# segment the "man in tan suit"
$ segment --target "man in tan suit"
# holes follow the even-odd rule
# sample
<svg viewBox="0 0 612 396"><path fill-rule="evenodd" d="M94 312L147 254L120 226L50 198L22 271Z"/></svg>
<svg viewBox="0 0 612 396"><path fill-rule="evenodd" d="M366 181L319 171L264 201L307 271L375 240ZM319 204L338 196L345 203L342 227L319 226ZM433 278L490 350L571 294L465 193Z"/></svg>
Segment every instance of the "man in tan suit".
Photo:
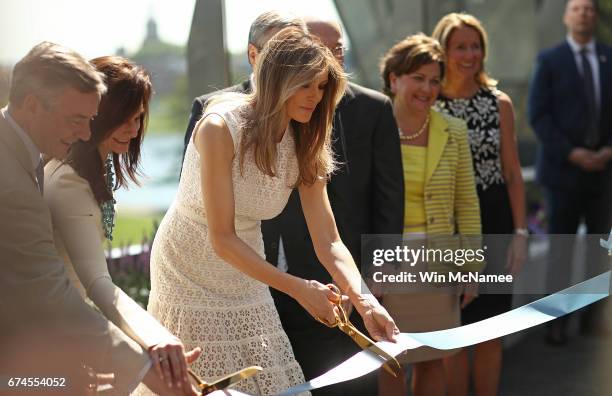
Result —
<svg viewBox="0 0 612 396"><path fill-rule="evenodd" d="M114 325L90 307L70 284L65 272L63 262L55 249L50 214L42 198L43 186L41 152L50 157L63 158L71 144L80 139L86 140L90 137L89 120L96 115L100 97L106 90L101 74L76 52L51 43L41 43L32 49L14 68L9 93L9 105L0 111L0 356L0 378L37 376L65 378L65 391L74 394L85 394L84 386L95 385L97 372L114 374L112 384L116 394L128 394L141 380L153 391L163 394L195 394L193 389L168 389L151 368L149 354ZM7 384L1 383L0 391L7 389Z"/></svg>

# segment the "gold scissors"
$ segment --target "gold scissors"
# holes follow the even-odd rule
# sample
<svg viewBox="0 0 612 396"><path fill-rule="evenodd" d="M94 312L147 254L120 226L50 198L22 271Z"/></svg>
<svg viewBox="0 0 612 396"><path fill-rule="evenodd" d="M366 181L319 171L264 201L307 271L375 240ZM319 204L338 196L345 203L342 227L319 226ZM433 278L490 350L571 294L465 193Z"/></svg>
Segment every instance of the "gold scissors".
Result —
<svg viewBox="0 0 612 396"><path fill-rule="evenodd" d="M201 392L200 395L207 395L215 391L224 389L242 380L250 377L264 370L258 366L251 366L228 375L210 384L204 381L190 369L188 369L188 373L196 382L198 387Z"/></svg>
<svg viewBox="0 0 612 396"><path fill-rule="evenodd" d="M376 345L374 341L355 328L355 327L350 321L346 312L342 306L342 294L340 290L336 285L328 284L327 286L335 293L339 295L339 300L334 303L338 309L338 313L335 313L336 322L334 324L330 324L318 318L315 319L331 328L336 327L353 339L362 349L372 352L384 360L383 368L389 373L397 379L403 371L398 361L392 356Z"/></svg>

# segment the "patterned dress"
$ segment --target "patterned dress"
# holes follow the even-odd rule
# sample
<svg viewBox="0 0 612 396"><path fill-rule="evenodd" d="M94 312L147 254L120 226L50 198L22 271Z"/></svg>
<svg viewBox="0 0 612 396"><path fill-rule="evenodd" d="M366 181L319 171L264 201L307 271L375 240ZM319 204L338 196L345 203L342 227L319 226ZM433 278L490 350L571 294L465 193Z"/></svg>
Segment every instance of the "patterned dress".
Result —
<svg viewBox="0 0 612 396"><path fill-rule="evenodd" d="M486 273L497 274L505 274L506 254L510 236L505 237L500 234L512 234L514 229L511 209L507 187L503 177L501 161L501 138L499 104L499 91L493 88L481 87L473 97L450 99L441 94L436 104L440 111L466 121L468 128L468 137L473 159L474 172L478 196L479 197L484 244L488 247ZM498 287L493 290L480 290L480 297L474 300L462 313L462 322L466 324L481 320L508 311L511 307L511 294L504 294Z"/></svg>
<svg viewBox="0 0 612 396"><path fill-rule="evenodd" d="M289 340L283 330L269 290L268 286L248 276L217 256L211 245L202 195L212 192L201 190L200 173L200 158L192 139L187 148L177 196L161 223L152 247L151 268L152 287L148 309L158 320L183 341L188 349L199 346L203 349L201 357L192 367L205 381L211 381L250 365L260 365L264 371L235 385L235 389L251 394L266 395L277 393L304 381L301 369L295 360ZM209 106L205 115L215 113L223 118L231 133L236 155L233 161L232 172L235 207L235 227L237 235L263 258L264 252L260 220L276 217L285 206L298 175L298 168L292 131L288 128L278 146L277 177L271 177L263 174L255 165L252 153L245 158L244 169L240 170L238 148L242 133L241 127L246 106L244 98L240 97Z"/></svg>

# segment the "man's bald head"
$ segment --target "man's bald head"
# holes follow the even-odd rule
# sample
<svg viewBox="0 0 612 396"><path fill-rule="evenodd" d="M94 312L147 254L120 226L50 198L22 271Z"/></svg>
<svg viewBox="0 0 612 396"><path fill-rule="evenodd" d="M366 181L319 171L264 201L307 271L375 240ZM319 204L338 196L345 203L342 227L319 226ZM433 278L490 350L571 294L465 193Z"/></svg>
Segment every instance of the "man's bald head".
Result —
<svg viewBox="0 0 612 396"><path fill-rule="evenodd" d="M328 20L316 17L309 16L304 18L310 34L318 37L326 47L328 47L339 62L343 65L344 59L344 42L341 28L338 22L333 20Z"/></svg>

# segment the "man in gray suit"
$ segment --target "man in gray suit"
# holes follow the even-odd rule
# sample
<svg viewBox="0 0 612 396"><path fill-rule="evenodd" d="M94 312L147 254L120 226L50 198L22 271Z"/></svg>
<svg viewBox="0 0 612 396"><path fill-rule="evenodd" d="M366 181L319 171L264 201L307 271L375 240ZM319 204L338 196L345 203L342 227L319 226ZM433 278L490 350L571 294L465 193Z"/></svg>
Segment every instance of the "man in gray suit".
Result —
<svg viewBox="0 0 612 396"><path fill-rule="evenodd" d="M85 394L85 388L94 388L102 377L96 373L107 373L116 394L128 394L141 380L154 391L163 394L196 394L192 388L169 389L152 369L149 353L90 307L70 284L65 272L63 261L55 249L50 214L42 198L43 184L41 152L50 157L63 158L73 142L90 138L89 120L96 115L101 95L106 91L102 76L93 66L72 50L50 43L41 43L33 48L14 68L9 93L9 105L0 111L0 355L0 378L37 376L59 378L55 385L71 394ZM0 383L0 392L9 385Z"/></svg>

